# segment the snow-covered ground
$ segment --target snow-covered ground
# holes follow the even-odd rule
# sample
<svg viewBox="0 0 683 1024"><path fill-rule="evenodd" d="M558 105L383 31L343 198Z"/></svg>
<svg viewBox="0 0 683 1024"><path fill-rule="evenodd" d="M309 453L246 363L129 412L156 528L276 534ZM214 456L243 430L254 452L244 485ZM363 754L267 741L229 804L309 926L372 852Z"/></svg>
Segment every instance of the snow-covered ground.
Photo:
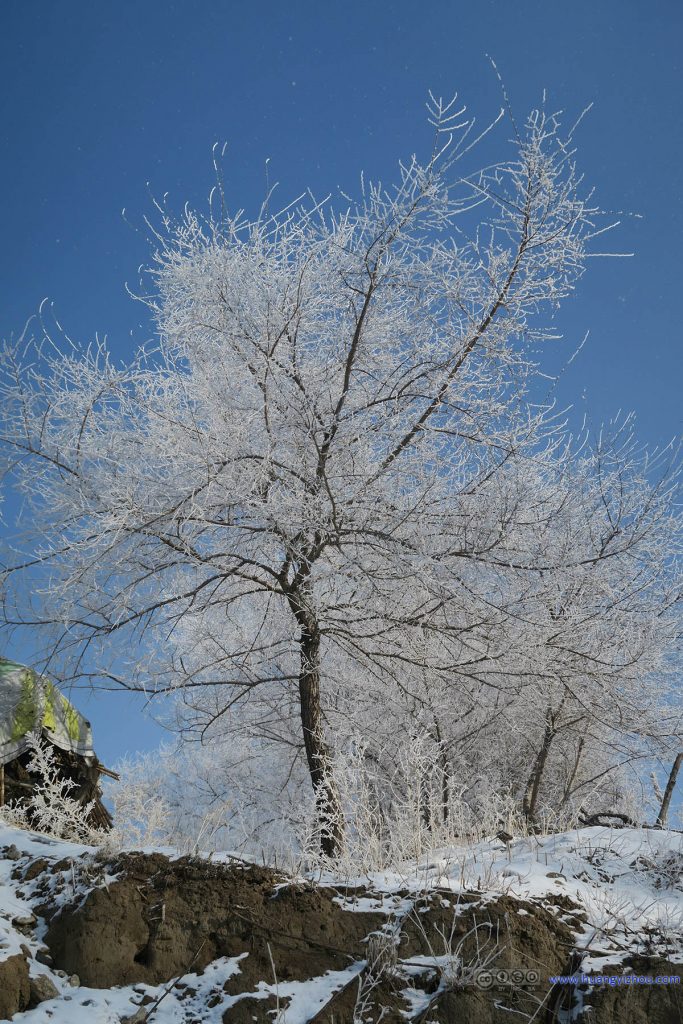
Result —
<svg viewBox="0 0 683 1024"><path fill-rule="evenodd" d="M402 871L371 876L371 887L388 892L401 887L450 889L456 892L479 891L492 897L503 894L540 901L559 894L570 898L585 914L587 921L576 946L600 955L598 960L587 954L583 966L586 971L620 961L629 953L660 954L677 963L683 963L683 833L650 829L591 827L551 835L514 839L508 845L497 839L468 846L452 846L438 851Z"/></svg>
<svg viewBox="0 0 683 1024"><path fill-rule="evenodd" d="M382 909L395 914L407 891L424 892L436 888L457 893L478 891L484 901L505 894L524 900L545 902L556 913L562 913L551 900L559 894L569 898L587 918L577 937L577 949L583 950L582 972L600 971L608 964L617 964L632 952L663 955L672 962L683 964L683 834L678 832L594 827L554 835L514 839L508 845L497 839L470 846L451 846L402 869L363 878L341 880L344 885L356 882L365 886L370 894L349 907L361 910ZM63 862L59 871L50 874L51 899L57 904L87 893L89 886L111 884L93 849L0 826L0 850L13 847L12 860L0 854L0 961L29 947L31 977L46 975L56 986L57 996L13 1017L20 1024L114 1024L139 1010L141 997L163 998L150 1020L157 1024L181 1024L192 1019L208 1024L220 1024L227 1008L241 997L223 995L215 1007L208 1006L230 976L239 971L239 957L214 961L200 976L188 975L175 987L140 985L103 990L83 987L75 977L68 979L37 959L45 931L44 922L33 920L38 902L37 882L18 879L30 862L42 857L52 865ZM288 1003L286 1024L307 1024L333 994L363 969L363 961L309 982L290 982L276 986L266 977L253 995L264 998L274 994ZM315 879L324 885L340 885L340 878L330 874ZM70 863L92 865L90 870L73 870Z"/></svg>

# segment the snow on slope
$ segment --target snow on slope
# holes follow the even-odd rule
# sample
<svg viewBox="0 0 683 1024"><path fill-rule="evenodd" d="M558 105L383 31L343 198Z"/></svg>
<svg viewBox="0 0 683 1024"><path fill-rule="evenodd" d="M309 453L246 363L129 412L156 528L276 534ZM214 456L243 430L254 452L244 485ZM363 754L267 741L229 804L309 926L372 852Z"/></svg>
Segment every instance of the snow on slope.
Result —
<svg viewBox="0 0 683 1024"><path fill-rule="evenodd" d="M660 954L677 963L683 963L683 833L650 829L591 827L550 835L513 839L508 845L496 839L469 846L451 846L433 853L408 870L371 876L371 886L387 892L402 886L448 889L458 891L481 891L494 897L501 893L526 899L542 900L559 895L568 897L584 911L587 921L576 947L598 956L588 956L582 965L585 971L620 961L629 953Z"/></svg>
<svg viewBox="0 0 683 1024"><path fill-rule="evenodd" d="M368 887L370 895L356 903L356 909L397 909L397 890L423 892L435 888L459 892L479 891L485 900L504 893L525 900L551 901L559 895L567 897L585 911L586 923L577 939L577 948L584 950L583 971L600 970L608 963L618 963L632 952L663 955L675 963L683 963L683 834L676 832L595 827L553 835L514 839L507 845L498 840L445 848L416 863L356 881ZM188 974L177 987L137 985L105 990L87 988L61 975L36 959L46 926L39 919L33 930L29 924L39 902L32 881L12 880L12 873L40 857L61 868L51 875L51 897L57 904L110 881L98 863L94 849L0 826L0 849L15 846L14 860L0 856L0 960L21 952L22 944L31 950L30 975L46 974L56 986L58 996L13 1017L20 1024L117 1024L123 1016L135 1013L144 994L155 1000L167 992L153 1016L154 1024L182 1024L191 1018L207 1024L221 1024L225 1010L240 997L223 996L219 1004L209 1009L210 998L239 968L240 957L215 961L200 976ZM306 1024L335 992L364 967L362 962L309 982L290 982L277 987L265 978L254 995L264 998L272 994L288 1000L287 1024ZM320 879L321 884L340 885L340 879L329 873ZM345 876L342 885L354 882Z"/></svg>

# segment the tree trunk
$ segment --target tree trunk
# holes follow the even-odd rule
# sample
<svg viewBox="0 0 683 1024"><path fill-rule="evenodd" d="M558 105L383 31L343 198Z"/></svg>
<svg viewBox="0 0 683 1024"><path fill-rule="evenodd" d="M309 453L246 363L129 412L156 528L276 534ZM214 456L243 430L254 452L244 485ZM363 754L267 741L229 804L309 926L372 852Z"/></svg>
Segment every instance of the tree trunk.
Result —
<svg viewBox="0 0 683 1024"><path fill-rule="evenodd" d="M573 767L568 780L566 784L562 799L560 803L560 808L563 808L568 802L572 794L572 787L576 778L580 764L585 743L585 736L581 736L578 744L577 751Z"/></svg>
<svg viewBox="0 0 683 1024"><path fill-rule="evenodd" d="M683 752L680 752L676 757L673 764L665 790L660 810L656 822L657 826L661 827L665 827L671 800L680 768L683 761Z"/></svg>
<svg viewBox="0 0 683 1024"><path fill-rule="evenodd" d="M438 719L435 714L434 722L435 728L434 736L439 748L439 755L441 774L441 797L442 821L443 825L448 824L450 799L450 784L449 763Z"/></svg>
<svg viewBox="0 0 683 1024"><path fill-rule="evenodd" d="M447 826L449 818L450 794L450 784L448 767L448 763L445 755L443 755L442 772L442 780L441 792L442 808L443 824Z"/></svg>
<svg viewBox="0 0 683 1024"><path fill-rule="evenodd" d="M321 852L332 859L342 851L344 832L341 803L331 770L332 761L329 748L324 737L321 705L320 682L320 634L314 617L299 607L294 610L301 627L300 642L300 666L299 683L300 711L304 743L309 771L315 797L320 833Z"/></svg>
<svg viewBox="0 0 683 1024"><path fill-rule="evenodd" d="M536 757L524 794L522 807L525 818L533 824L536 820L536 810L542 777L555 733L552 713L549 708L546 719L546 723L542 745Z"/></svg>

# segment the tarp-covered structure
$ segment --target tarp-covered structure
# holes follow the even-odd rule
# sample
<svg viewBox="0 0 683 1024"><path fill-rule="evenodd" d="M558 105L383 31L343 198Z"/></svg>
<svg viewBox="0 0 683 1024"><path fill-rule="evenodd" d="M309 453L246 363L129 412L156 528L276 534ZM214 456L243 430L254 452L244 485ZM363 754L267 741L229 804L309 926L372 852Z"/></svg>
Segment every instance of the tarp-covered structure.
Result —
<svg viewBox="0 0 683 1024"><path fill-rule="evenodd" d="M53 682L31 669L0 656L0 804L14 802L30 804L31 795L40 781L31 765L31 737L37 734L52 745L54 757L61 775L74 783L69 796L90 807L89 818L92 824L102 828L111 828L111 816L102 802L99 781L101 774L119 777L101 765L94 752L91 726Z"/></svg>
<svg viewBox="0 0 683 1024"><path fill-rule="evenodd" d="M29 747L29 737L31 733L39 733L60 749L76 754L90 762L95 760L90 723L78 712L52 681L31 669L0 657L0 764L6 764L23 754Z"/></svg>

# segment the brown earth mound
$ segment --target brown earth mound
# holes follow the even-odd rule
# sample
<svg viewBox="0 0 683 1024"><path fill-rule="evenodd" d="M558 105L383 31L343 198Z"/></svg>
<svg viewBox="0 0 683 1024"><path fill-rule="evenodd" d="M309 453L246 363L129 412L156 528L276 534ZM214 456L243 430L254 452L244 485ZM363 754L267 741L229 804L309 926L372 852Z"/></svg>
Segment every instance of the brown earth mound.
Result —
<svg viewBox="0 0 683 1024"><path fill-rule="evenodd" d="M57 967L78 975L84 984L98 988L141 982L156 985L182 974L203 969L216 958L250 954L239 976L241 991L262 979L271 979L273 973L267 948L269 942L279 980L303 980L331 970L342 970L354 959L363 959L362 939L386 920L385 914L345 914L333 901L334 893L311 886L281 885L282 879L269 870L254 866L218 866L202 861L187 859L171 861L161 855L135 856L127 857L110 869L124 874L107 888L95 889L80 908L63 911L53 922L45 938Z"/></svg>
<svg viewBox="0 0 683 1024"><path fill-rule="evenodd" d="M355 976L311 1018L310 1024L351 1024L364 1000L363 1024L402 1024L408 1019L421 1024L500 1024L532 1018L539 1024L571 1018L566 1011L578 1009L571 986L549 986L550 975L574 973L579 964L573 956L575 932L583 922L582 915L565 895L546 905L472 893L460 896L445 891L419 895L403 892L381 902L369 892L296 883L268 869L242 863L218 864L195 859L170 860L162 855L129 854L111 863L87 866L92 892L55 914L47 904L37 911L51 922L46 937L54 967L79 976L82 984L98 988L141 983L160 985L182 977L175 990L179 998L193 993L193 977L219 958L239 958L239 970L209 997L206 1008L215 1007L226 1024L272 1024L278 1001L258 985L311 979L356 965ZM681 993L672 986L653 988L599 988L588 994L592 1024L682 1024ZM20 956L1 965L0 989L10 993L14 1013L26 1003L25 961ZM16 874L47 894L50 877L64 866L37 860ZM648 959L630 966L645 974L678 973L675 967ZM489 968L489 976L476 975L476 968ZM536 971L520 980L519 971ZM103 884L105 875L117 880Z"/></svg>
<svg viewBox="0 0 683 1024"><path fill-rule="evenodd" d="M405 893L395 899L401 910L393 916L376 909L354 909L357 896L368 894L293 883L258 865L216 865L205 861L133 854L107 867L120 878L107 887L94 889L82 904L69 907L52 920L46 939L55 967L79 976L83 984L99 988L142 982L156 985L191 972L200 972L216 958L242 956L237 973L225 984L224 994L244 996L223 1017L228 1022L272 1021L272 1000L254 997L259 982L303 980L346 969L355 962L374 958L375 966L338 993L315 1018L316 1024L351 1021L360 985L372 983L367 1020L401 1021L408 1005L402 991L410 985L434 996L428 1019L435 1022L469 1021L479 1024L509 1020L495 1004L508 1004L518 1009L535 1008L548 987L547 976L563 969L573 945L571 929L547 909L502 897L485 905L476 893L459 900L451 893L433 893L416 901ZM496 968L538 969L538 982L530 988L505 986L488 993L453 978L453 991L438 993L444 956L456 950L465 968L486 956ZM379 942L386 962L374 951L369 955L368 936L389 930L396 942Z"/></svg>

